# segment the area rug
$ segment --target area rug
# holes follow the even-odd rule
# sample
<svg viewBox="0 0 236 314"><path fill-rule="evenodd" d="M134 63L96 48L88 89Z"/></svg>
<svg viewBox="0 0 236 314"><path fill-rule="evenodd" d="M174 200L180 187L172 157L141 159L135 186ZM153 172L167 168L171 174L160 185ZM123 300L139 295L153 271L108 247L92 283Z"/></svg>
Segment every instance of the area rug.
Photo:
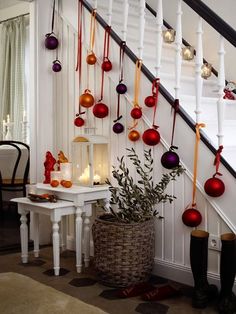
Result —
<svg viewBox="0 0 236 314"><path fill-rule="evenodd" d="M17 273L9 272L0 274L0 314L50 314L54 313L61 314L106 314L105 312L91 305L89 305L75 298L65 294L51 287L45 285L26 276Z"/></svg>

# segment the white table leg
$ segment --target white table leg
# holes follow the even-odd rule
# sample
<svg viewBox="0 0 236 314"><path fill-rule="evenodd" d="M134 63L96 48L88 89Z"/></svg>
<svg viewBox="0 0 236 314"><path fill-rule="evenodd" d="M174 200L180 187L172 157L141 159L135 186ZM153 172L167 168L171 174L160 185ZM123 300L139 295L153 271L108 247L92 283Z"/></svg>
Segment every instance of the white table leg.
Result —
<svg viewBox="0 0 236 314"><path fill-rule="evenodd" d="M59 276L60 266L59 241L59 226L58 221L52 221L53 227L52 225L53 233L53 237L52 235L53 241L53 252L54 272L55 276Z"/></svg>
<svg viewBox="0 0 236 314"><path fill-rule="evenodd" d="M66 250L67 246L67 216L62 216L61 225L61 250L64 251Z"/></svg>
<svg viewBox="0 0 236 314"><path fill-rule="evenodd" d="M27 212L25 210L21 210L20 212L21 216L20 220L21 222L20 230L21 244L21 253L22 263L27 263L28 261L28 232L27 219L27 215L26 217Z"/></svg>
<svg viewBox="0 0 236 314"><path fill-rule="evenodd" d="M82 216L81 218L82 212L82 208L80 207L76 207L76 212L75 227L76 233L75 231L76 243L76 268L78 273L80 273L82 270Z"/></svg>
<svg viewBox="0 0 236 314"><path fill-rule="evenodd" d="M85 205L85 210L84 227L84 257L85 267L87 267L89 266L90 256L90 218L92 214L92 204L89 204Z"/></svg>
<svg viewBox="0 0 236 314"><path fill-rule="evenodd" d="M31 216L32 214L33 224L33 232L34 248L34 255L35 257L39 257L39 214L37 213L33 213L32 211Z"/></svg>

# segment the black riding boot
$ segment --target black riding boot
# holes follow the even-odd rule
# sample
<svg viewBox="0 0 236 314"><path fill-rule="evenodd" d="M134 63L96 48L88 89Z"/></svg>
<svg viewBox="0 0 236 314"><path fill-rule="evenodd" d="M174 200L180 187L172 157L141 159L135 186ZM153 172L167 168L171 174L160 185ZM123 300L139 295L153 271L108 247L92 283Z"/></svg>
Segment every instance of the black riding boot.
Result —
<svg viewBox="0 0 236 314"><path fill-rule="evenodd" d="M236 235L233 233L228 233L221 235L222 248L221 248L220 271L221 288L220 295L220 299L218 309L220 314L231 314L236 313L236 298L232 291L233 286L236 272Z"/></svg>
<svg viewBox="0 0 236 314"><path fill-rule="evenodd" d="M190 262L194 280L194 289L192 299L192 306L196 308L205 308L210 300L217 296L218 292L216 285L209 285L207 278L208 251L208 241L209 233L205 231L201 230L195 230L191 232L190 253Z"/></svg>

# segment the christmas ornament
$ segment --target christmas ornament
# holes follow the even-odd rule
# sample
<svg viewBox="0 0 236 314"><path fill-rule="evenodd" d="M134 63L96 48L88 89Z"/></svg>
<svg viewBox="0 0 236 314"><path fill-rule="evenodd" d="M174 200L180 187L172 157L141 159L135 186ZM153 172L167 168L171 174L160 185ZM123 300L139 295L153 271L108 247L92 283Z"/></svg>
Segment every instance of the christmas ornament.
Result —
<svg viewBox="0 0 236 314"><path fill-rule="evenodd" d="M142 116L142 112L141 108L136 107L132 109L130 115L131 113L131 117L134 119L140 119Z"/></svg>
<svg viewBox="0 0 236 314"><path fill-rule="evenodd" d="M224 192L225 191L225 187L224 183L221 179L213 177L206 181L204 185L204 189L207 194L212 197L217 197L221 196Z"/></svg>
<svg viewBox="0 0 236 314"><path fill-rule="evenodd" d="M148 107L154 107L155 105L155 96L151 95L152 96L147 96L145 99L145 105Z"/></svg>
<svg viewBox="0 0 236 314"><path fill-rule="evenodd" d="M182 220L185 225L191 227L196 227L201 224L202 218L201 213L197 210L194 208L190 208L186 210L185 210L182 216Z"/></svg>
<svg viewBox="0 0 236 314"><path fill-rule="evenodd" d="M139 132L135 130L131 130L128 135L129 140L133 141L134 142L138 140L139 140L140 136Z"/></svg>
<svg viewBox="0 0 236 314"><path fill-rule="evenodd" d="M93 52L95 39L95 34L96 16L96 11L95 9L91 12L90 27L90 39L89 50L90 52L86 59L87 64L92 65L94 65L96 63L97 59L95 53Z"/></svg>
<svg viewBox="0 0 236 314"><path fill-rule="evenodd" d="M182 216L182 220L185 225L191 227L196 227L200 224L202 220L201 213L195 208L196 206L196 193L197 185L196 187L197 175L198 154L199 143L200 141L200 128L205 127L205 124L202 123L200 124L197 123L195 127L196 133L195 141L194 158L193 182L192 201L192 207L184 211L183 215Z"/></svg>
<svg viewBox="0 0 236 314"><path fill-rule="evenodd" d="M51 34L53 33L48 33L50 34L46 34L45 37L46 37L45 42L45 47L50 50L53 50L57 48L59 44L58 39L53 35Z"/></svg>
<svg viewBox="0 0 236 314"><path fill-rule="evenodd" d="M88 55L86 59L86 62L90 65L94 65L96 63L97 59L95 54L93 53L92 53Z"/></svg>
<svg viewBox="0 0 236 314"><path fill-rule="evenodd" d="M164 153L161 158L161 163L163 167L167 169L171 169L177 167L179 164L179 157L174 151L170 149L170 150Z"/></svg>
<svg viewBox="0 0 236 314"><path fill-rule="evenodd" d="M61 65L60 61L59 60L55 60L54 62L53 60L52 70L55 72L60 72L62 68Z"/></svg>
<svg viewBox="0 0 236 314"><path fill-rule="evenodd" d="M223 147L224 146L220 145L216 153L214 164L216 167L216 171L212 178L210 178L205 182L204 189L207 194L212 197L217 197L221 196L224 192L225 191L225 187L224 183L221 179L217 178L216 179L216 175L222 176L222 175L219 171L220 160L221 158L221 153L223 149Z"/></svg>
<svg viewBox="0 0 236 314"><path fill-rule="evenodd" d="M95 117L100 118L104 118L108 115L109 111L108 107L103 103L97 103L93 108L93 113Z"/></svg>
<svg viewBox="0 0 236 314"><path fill-rule="evenodd" d="M120 115L120 100L121 94L124 94L127 90L126 84L122 83L124 78L123 75L124 57L124 53L126 45L125 41L122 41L120 44L120 49L119 68L119 83L116 87L117 94L117 108L116 119L114 120L113 131L114 133L119 134L123 132L124 128L124 127L121 123L117 122L122 118L122 115Z"/></svg>
<svg viewBox="0 0 236 314"><path fill-rule="evenodd" d="M145 130L142 136L142 138L145 144L148 145L153 146L159 143L160 141L160 135L158 131L152 128L150 129Z"/></svg>
<svg viewBox="0 0 236 314"><path fill-rule="evenodd" d="M114 133L119 134L123 132L124 131L124 127L121 123L117 122L113 125L113 129Z"/></svg>
<svg viewBox="0 0 236 314"><path fill-rule="evenodd" d="M81 96L80 95L79 102L82 107L88 108L92 106L93 106L94 102L94 98L91 94L91 91L88 89L87 88Z"/></svg>
<svg viewBox="0 0 236 314"><path fill-rule="evenodd" d="M50 50L53 50L57 48L59 44L58 40L55 35L54 32L54 23L55 7L55 0L53 2L53 5L52 17L51 28L51 33L46 34L45 37L46 37L45 42L45 47Z"/></svg>
<svg viewBox="0 0 236 314"><path fill-rule="evenodd" d="M112 64L110 60L108 59L104 61L103 60L102 66L102 70L106 72L110 71L112 68Z"/></svg>
<svg viewBox="0 0 236 314"><path fill-rule="evenodd" d="M123 83L119 83L116 87L116 90L118 94L125 94L127 90L127 86Z"/></svg>
<svg viewBox="0 0 236 314"><path fill-rule="evenodd" d="M82 118L78 116L79 117L76 117L74 121L74 125L78 127L82 127L83 126L85 122L83 118L82 120Z"/></svg>

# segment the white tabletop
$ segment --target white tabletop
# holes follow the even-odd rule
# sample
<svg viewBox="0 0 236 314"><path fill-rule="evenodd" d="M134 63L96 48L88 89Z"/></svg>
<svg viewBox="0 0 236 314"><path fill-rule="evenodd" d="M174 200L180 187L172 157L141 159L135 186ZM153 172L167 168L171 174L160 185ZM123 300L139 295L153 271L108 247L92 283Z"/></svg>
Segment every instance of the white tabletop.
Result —
<svg viewBox="0 0 236 314"><path fill-rule="evenodd" d="M69 201L62 200L58 200L58 201L54 203L52 202L33 202L27 198L25 197L21 198L14 198L10 200L17 203L26 204L28 204L32 206L39 206L43 208L51 209L62 208L66 207L73 206L73 202Z"/></svg>

